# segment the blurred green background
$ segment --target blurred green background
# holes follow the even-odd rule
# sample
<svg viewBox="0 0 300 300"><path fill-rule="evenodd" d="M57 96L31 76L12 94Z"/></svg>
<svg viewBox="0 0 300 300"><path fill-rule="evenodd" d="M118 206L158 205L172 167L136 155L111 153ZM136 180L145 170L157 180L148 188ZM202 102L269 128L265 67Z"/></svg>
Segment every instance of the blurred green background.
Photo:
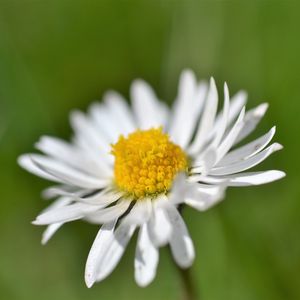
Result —
<svg viewBox="0 0 300 300"><path fill-rule="evenodd" d="M85 286L83 278L86 257L98 227L81 222L65 225L44 248L39 244L43 228L29 224L46 204L41 200L40 191L50 184L25 172L16 165L16 158L21 153L33 151L33 144L43 133L68 138L71 133L68 121L68 112L74 108L86 109L91 100L100 99L105 90L113 88L127 96L130 83L135 77L142 77L152 84L160 97L171 103L176 93L178 77L181 69L191 67L199 77L207 78L213 74L220 88L226 79L232 94L241 88L249 91L248 107L253 107L263 101L270 102L270 109L252 138L261 134L276 123L278 129L276 139L284 145L285 149L269 158L259 169L284 169L288 175L284 180L264 186L228 190L226 201L204 214L186 208L184 216L195 243L197 255L193 270L202 299L217 300L300 299L300 236L299 131L300 97L299 77L300 63L300 1L144 1L0 0L0 163L1 208L0 213L0 298L12 300L83 299L179 299L180 283L166 249L162 249L157 277L147 289L137 288L133 278L133 261L135 241L131 242L119 266L108 279L89 290Z"/></svg>

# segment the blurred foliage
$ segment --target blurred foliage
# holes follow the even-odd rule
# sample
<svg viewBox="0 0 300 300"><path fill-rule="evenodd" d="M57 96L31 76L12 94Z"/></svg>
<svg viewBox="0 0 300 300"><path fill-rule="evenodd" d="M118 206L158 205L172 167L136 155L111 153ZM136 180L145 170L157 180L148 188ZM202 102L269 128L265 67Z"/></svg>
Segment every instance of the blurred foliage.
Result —
<svg viewBox="0 0 300 300"><path fill-rule="evenodd" d="M159 96L170 104L176 93L178 76L183 67L191 67L200 77L207 78L213 74L220 88L224 81L228 82L232 94L242 87L249 91L248 107L252 107L263 101L270 102L270 109L256 132L257 136L276 124L278 129L276 139L286 146L284 150L268 159L260 168L284 169L289 175L283 180L266 186L228 190L226 201L209 211L202 214L187 208L184 215L196 247L197 256L193 269L203 299L257 300L262 299L300 299L300 278L299 163L298 157L299 139L300 90L299 86L300 54L300 1L155 1L4 0L0 0L0 152L1 170L0 174L1 196L0 223L0 298L13 300L56 299L178 299L180 284L166 249L162 249L158 274L153 284L145 289L137 288L133 278L133 260L135 241L131 243L119 266L108 279L89 290L85 287L83 279L85 260L98 227L80 222L67 225L44 248L39 245L42 229L29 223L46 204L40 200L40 191L50 184L21 170L16 164L16 158L21 153L33 151L33 144L43 133L68 138L71 133L67 118L69 111L75 108L85 109L92 100L99 99L105 90L114 88L127 96L130 83L135 77L142 77L154 86Z"/></svg>

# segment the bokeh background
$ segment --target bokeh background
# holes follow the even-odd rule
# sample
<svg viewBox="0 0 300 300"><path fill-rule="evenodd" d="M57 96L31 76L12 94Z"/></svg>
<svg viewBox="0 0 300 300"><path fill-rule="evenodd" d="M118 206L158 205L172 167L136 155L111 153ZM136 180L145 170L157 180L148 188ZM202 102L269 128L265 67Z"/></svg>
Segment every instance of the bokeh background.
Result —
<svg viewBox="0 0 300 300"><path fill-rule="evenodd" d="M154 282L146 289L137 288L133 278L134 239L130 244L119 266L108 279L90 289L85 288L83 277L86 258L98 227L80 222L65 225L45 247L39 245L43 228L34 226L29 223L46 204L39 192L50 184L25 172L16 165L16 158L21 153L33 151L33 145L40 135L46 134L69 138L71 133L68 121L69 111L74 108L85 109L92 100L99 99L105 90L113 88L128 97L129 83L136 77L144 78L152 84L160 97L171 104L177 91L177 82L181 70L189 66L202 78L214 75L220 89L226 79L233 95L240 87L249 91L248 107L253 107L263 101L270 102L269 111L252 138L261 134L276 124L278 129L276 139L284 145L285 149L269 158L259 169L284 169L288 175L284 180L264 186L228 190L226 201L202 214L187 208L183 213L196 246L197 256L192 270L203 300L300 299L300 193L299 174L300 56L300 1L153 1L1 0L0 5L0 196L0 298L12 300L95 299L179 299L180 284L166 248L162 249L158 273Z"/></svg>

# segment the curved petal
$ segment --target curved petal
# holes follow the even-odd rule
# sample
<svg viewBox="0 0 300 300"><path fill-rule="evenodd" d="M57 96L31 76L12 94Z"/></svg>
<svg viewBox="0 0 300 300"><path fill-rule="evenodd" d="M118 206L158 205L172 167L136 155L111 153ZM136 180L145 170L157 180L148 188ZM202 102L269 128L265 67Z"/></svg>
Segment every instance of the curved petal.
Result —
<svg viewBox="0 0 300 300"><path fill-rule="evenodd" d="M92 212L86 215L85 219L92 223L97 224L101 224L110 222L113 220L117 219L123 215L127 210L129 207L131 202L127 200L121 200L116 204L102 209L95 212Z"/></svg>
<svg viewBox="0 0 300 300"><path fill-rule="evenodd" d="M54 180L60 182L67 184L78 186L78 187L96 189L103 188L109 185L110 179L100 179L95 177L91 175L86 174L80 171L70 167L54 159L40 155L32 154L30 157L33 163L39 168L43 171L58 179Z"/></svg>
<svg viewBox="0 0 300 300"><path fill-rule="evenodd" d="M37 149L50 156L69 165L70 166L85 172L86 173L90 173L97 176L112 176L112 168L108 165L106 161L101 159L101 155L98 156L96 160L92 160L91 157L86 155L82 150L77 147L64 141L60 139L48 136L43 136L35 145Z"/></svg>
<svg viewBox="0 0 300 300"><path fill-rule="evenodd" d="M167 121L167 117L168 113L166 108L163 104L159 102L153 90L147 83L142 80L135 80L132 84L131 89L131 93L132 105L134 113L138 123L138 127L142 129L149 129L152 127L159 127L164 125Z"/></svg>
<svg viewBox="0 0 300 300"><path fill-rule="evenodd" d="M148 223L147 229L148 229L149 236L154 245L157 247L165 246L168 242L171 234L171 225L165 213L163 208L159 205L155 201L153 205L153 211Z"/></svg>
<svg viewBox="0 0 300 300"><path fill-rule="evenodd" d="M180 214L176 208L172 205L166 205L165 210L172 227L172 230L170 238L170 246L173 257L177 264L182 268L187 268L191 266L194 260L195 256L194 248L192 240L188 232L185 224Z"/></svg>
<svg viewBox="0 0 300 300"><path fill-rule="evenodd" d="M100 281L107 277L114 269L119 262L123 255L128 243L133 234L135 230L136 226L126 222L126 216L114 232L112 238L106 247L105 252L100 262L96 281Z"/></svg>
<svg viewBox="0 0 300 300"><path fill-rule="evenodd" d="M99 209L97 206L93 206L80 203L74 203L76 204L72 204L61 207L56 207L52 209L50 209L44 212L37 216L36 220L32 222L35 225L47 225L55 223L66 222L68 222L76 220L83 218L86 214L96 210Z"/></svg>
<svg viewBox="0 0 300 300"><path fill-rule="evenodd" d="M223 166L238 162L239 161L244 160L258 153L262 150L269 144L273 137L275 133L275 127L273 127L269 132L253 141L247 144L229 152L229 153L225 155L217 165L218 166Z"/></svg>
<svg viewBox="0 0 300 300"><path fill-rule="evenodd" d="M151 283L155 276L159 258L159 254L157 248L153 244L150 239L148 233L147 224L143 224L140 229L138 238L137 245L134 262L135 272L135 280L139 286L144 287Z"/></svg>
<svg viewBox="0 0 300 300"><path fill-rule="evenodd" d="M132 112L130 110L128 105L125 100L121 95L114 91L110 91L105 94L104 99L105 102L112 115L114 117L112 121L117 123L120 134L127 135L135 130L137 126L136 125L133 116Z"/></svg>
<svg viewBox="0 0 300 300"><path fill-rule="evenodd" d="M240 133L235 142L235 144L239 143L240 141L246 137L255 129L257 125L265 114L268 108L268 104L267 103L263 103L253 109L248 111L245 116L245 123Z"/></svg>
<svg viewBox="0 0 300 300"><path fill-rule="evenodd" d="M243 108L239 115L238 119L237 120L226 136L217 149L217 155L216 162L220 161L224 156L230 149L234 143L244 124L244 121L243 121L245 114L245 108Z"/></svg>
<svg viewBox="0 0 300 300"><path fill-rule="evenodd" d="M277 143L275 143L270 146L264 150L257 154L247 159L227 166L217 167L211 170L210 175L225 175L232 174L244 171L257 165L264 160L270 155L274 152L282 149L281 145Z"/></svg>
<svg viewBox="0 0 300 300"><path fill-rule="evenodd" d="M31 158L31 154L26 154L18 157L18 163L21 167L25 169L31 173L47 180L53 181L56 182L62 182L57 178L55 177L41 169L33 162Z"/></svg>
<svg viewBox="0 0 300 300"><path fill-rule="evenodd" d="M116 219L115 221L102 225L94 241L89 253L86 264L85 271L85 281L88 288L89 288L96 282L98 273L101 263L102 258L106 255L106 251L110 244L113 238L114 230L116 223Z"/></svg>
<svg viewBox="0 0 300 300"><path fill-rule="evenodd" d="M209 186L208 184L207 188L200 187L200 185L196 183L194 184L190 184L187 192L185 198L185 203L190 206L200 211L204 211L210 208L214 205L223 200L224 196L225 187L221 185L222 186Z"/></svg>
<svg viewBox="0 0 300 300"><path fill-rule="evenodd" d="M182 147L182 148L186 148L193 135L199 115L200 115L205 98L207 87L206 83L201 83L198 87L194 73L190 69L182 72L179 85L178 97L174 105L173 116L171 122L170 121L169 133L171 137L174 142Z"/></svg>
<svg viewBox="0 0 300 300"><path fill-rule="evenodd" d="M188 149L188 154L194 155L201 150L211 132L213 128L216 114L217 110L218 99L218 95L216 86L215 82L213 78L211 78L207 98L204 109L203 114L201 118L198 130L197 130L195 138L191 145Z"/></svg>

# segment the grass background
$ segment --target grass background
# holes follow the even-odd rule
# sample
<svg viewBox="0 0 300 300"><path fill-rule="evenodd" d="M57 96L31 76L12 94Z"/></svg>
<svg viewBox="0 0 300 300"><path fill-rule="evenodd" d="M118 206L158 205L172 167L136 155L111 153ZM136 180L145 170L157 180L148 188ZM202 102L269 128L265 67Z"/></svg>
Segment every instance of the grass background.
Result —
<svg viewBox="0 0 300 300"><path fill-rule="evenodd" d="M44 248L39 244L43 228L31 226L30 222L46 204L40 198L40 192L48 183L25 172L16 165L16 158L21 153L33 151L33 144L42 133L67 138L71 134L67 116L72 108L86 109L91 100L99 99L105 90L113 88L128 96L129 83L138 76L152 83L160 97L171 103L175 95L179 72L189 66L202 78L214 75L220 88L226 79L232 94L242 87L249 91L248 107L253 107L263 101L270 102L270 109L252 139L276 124L278 129L276 139L286 147L283 151L270 157L260 168L284 169L288 175L284 180L266 186L228 190L226 201L209 211L202 214L187 208L184 216L195 243L197 255L193 271L203 299L218 300L300 299L300 256L299 145L300 90L299 86L300 54L300 5L298 1L151 1L7 0L0 0L0 164L1 207L0 212L0 298L13 300L82 299L179 299L180 283L166 250L162 248L157 277L147 289L138 288L133 279L134 240L130 245L119 266L108 279L89 290L85 287L83 279L85 260L98 227L81 222L68 223Z"/></svg>

